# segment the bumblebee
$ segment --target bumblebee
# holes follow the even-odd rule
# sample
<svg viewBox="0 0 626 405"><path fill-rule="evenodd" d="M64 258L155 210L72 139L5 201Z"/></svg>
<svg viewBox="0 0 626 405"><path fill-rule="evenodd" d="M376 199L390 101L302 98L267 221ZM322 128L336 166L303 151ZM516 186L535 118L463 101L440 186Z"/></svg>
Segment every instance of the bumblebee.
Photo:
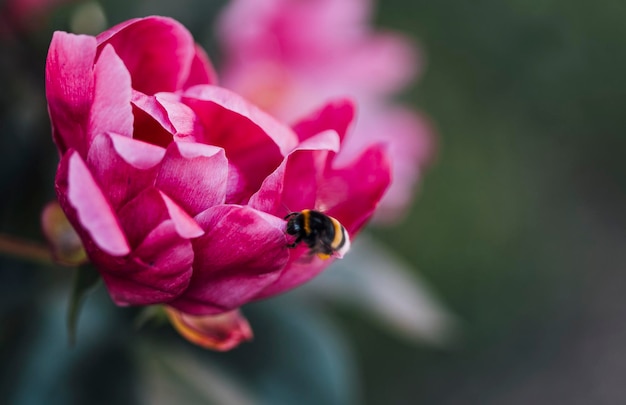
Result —
<svg viewBox="0 0 626 405"><path fill-rule="evenodd" d="M306 209L299 212L293 212L284 217L287 220L286 233L290 235L296 236L295 241L287 247L293 248L303 241L309 248L311 254L315 254L323 259L327 259L333 256L340 258L347 252L350 246L350 241L348 233L340 222L334 218L317 211Z"/></svg>

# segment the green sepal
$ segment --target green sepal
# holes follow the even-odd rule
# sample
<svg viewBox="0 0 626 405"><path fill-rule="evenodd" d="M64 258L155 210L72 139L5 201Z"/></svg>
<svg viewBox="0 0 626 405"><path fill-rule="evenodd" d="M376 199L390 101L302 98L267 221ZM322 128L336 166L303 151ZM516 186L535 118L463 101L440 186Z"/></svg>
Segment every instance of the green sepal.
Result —
<svg viewBox="0 0 626 405"><path fill-rule="evenodd" d="M76 338L76 332L80 309L87 295L91 293L97 286L101 279L100 275L94 266L90 264L86 264L76 269L74 277L74 281L68 309L67 322L69 346L74 346Z"/></svg>
<svg viewBox="0 0 626 405"><path fill-rule="evenodd" d="M136 317L134 323L135 330L139 330L145 326L149 324L157 325L159 326L168 323L168 318L164 309L163 305L153 305L151 306L147 306L142 309Z"/></svg>

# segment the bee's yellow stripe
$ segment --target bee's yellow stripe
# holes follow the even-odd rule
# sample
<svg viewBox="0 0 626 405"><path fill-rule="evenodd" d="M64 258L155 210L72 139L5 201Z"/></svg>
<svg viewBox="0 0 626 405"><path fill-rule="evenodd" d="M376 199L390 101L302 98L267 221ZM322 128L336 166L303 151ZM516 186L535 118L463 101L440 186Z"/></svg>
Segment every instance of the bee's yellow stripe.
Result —
<svg viewBox="0 0 626 405"><path fill-rule="evenodd" d="M331 221L333 224L335 233L334 236L331 246L333 249L337 249L342 243L344 239L344 236L343 227L335 218L329 217Z"/></svg>
<svg viewBox="0 0 626 405"><path fill-rule="evenodd" d="M301 214L303 217L303 223L305 234L305 235L309 235L311 234L310 217L310 210L306 209L302 210Z"/></svg>

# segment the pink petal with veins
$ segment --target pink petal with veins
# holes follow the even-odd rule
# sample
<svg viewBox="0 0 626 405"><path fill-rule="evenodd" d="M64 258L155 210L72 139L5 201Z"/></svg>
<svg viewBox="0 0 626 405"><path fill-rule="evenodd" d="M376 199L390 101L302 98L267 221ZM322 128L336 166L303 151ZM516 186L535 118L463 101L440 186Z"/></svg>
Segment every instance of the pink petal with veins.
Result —
<svg viewBox="0 0 626 405"><path fill-rule="evenodd" d="M182 143L173 143L169 146L156 180L155 186L162 190L178 203L187 212L193 216L215 205L224 203L226 196L228 176L228 163L223 149L215 146L196 143L180 142Z"/></svg>
<svg viewBox="0 0 626 405"><path fill-rule="evenodd" d="M93 67L96 50L96 41L93 37L69 34L64 32L54 32L46 62L46 96L53 129L53 136L61 155L71 148L82 154L86 153L90 135L87 131L88 122L94 95L94 85Z"/></svg>
<svg viewBox="0 0 626 405"><path fill-rule="evenodd" d="M223 205L213 207L197 216L196 220L205 231L205 235L193 241L195 253L194 273L189 287L182 297L170 303L175 308L191 314L213 314L236 308L244 304L278 277L289 257L284 229L284 221L250 208L232 205Z"/></svg>
<svg viewBox="0 0 626 405"><path fill-rule="evenodd" d="M98 183L104 185L103 192L114 209L118 209L146 188L151 186L154 182L159 168L158 165L165 154L165 150L157 146L116 134L102 134L95 137L88 152L86 162Z"/></svg>
<svg viewBox="0 0 626 405"><path fill-rule="evenodd" d="M114 27L98 36L98 46L100 53L107 44L112 45L116 52L123 61L131 75L133 89L151 95L161 91L176 91L183 88L189 77L196 55L195 44L191 35L181 24L174 20L166 17L147 17L147 18L131 20Z"/></svg>
<svg viewBox="0 0 626 405"><path fill-rule="evenodd" d="M70 151L63 158L59 166L56 182L57 193L59 197L59 201L75 228L82 230L98 248L113 256L123 256L129 253L130 249L115 213L93 177L85 163L76 151Z"/></svg>
<svg viewBox="0 0 626 405"><path fill-rule="evenodd" d="M131 86L130 74L111 46L107 45L101 53L94 67L95 86L93 102L90 113L89 132L93 136L106 132L113 132L132 138L133 126L133 119L131 103Z"/></svg>

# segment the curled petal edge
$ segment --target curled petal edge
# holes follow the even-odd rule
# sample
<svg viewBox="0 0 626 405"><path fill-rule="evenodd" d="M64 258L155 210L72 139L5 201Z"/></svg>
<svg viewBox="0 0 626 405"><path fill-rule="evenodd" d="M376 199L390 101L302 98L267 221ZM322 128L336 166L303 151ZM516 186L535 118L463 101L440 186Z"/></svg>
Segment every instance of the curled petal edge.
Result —
<svg viewBox="0 0 626 405"><path fill-rule="evenodd" d="M203 315L199 316L187 314L165 305L165 311L172 325L177 331L182 336L189 341L204 348L219 351L227 351L236 347L242 342L252 340L253 336L252 330L246 318L241 314L239 310L234 310L215 315Z"/></svg>
<svg viewBox="0 0 626 405"><path fill-rule="evenodd" d="M116 215L80 155L74 151L70 151L61 161L59 171L57 175L57 193L65 212L70 206L74 213L75 222L85 230L98 247L111 256L123 256L131 252L125 236L120 226ZM67 217L71 215L66 211Z"/></svg>

